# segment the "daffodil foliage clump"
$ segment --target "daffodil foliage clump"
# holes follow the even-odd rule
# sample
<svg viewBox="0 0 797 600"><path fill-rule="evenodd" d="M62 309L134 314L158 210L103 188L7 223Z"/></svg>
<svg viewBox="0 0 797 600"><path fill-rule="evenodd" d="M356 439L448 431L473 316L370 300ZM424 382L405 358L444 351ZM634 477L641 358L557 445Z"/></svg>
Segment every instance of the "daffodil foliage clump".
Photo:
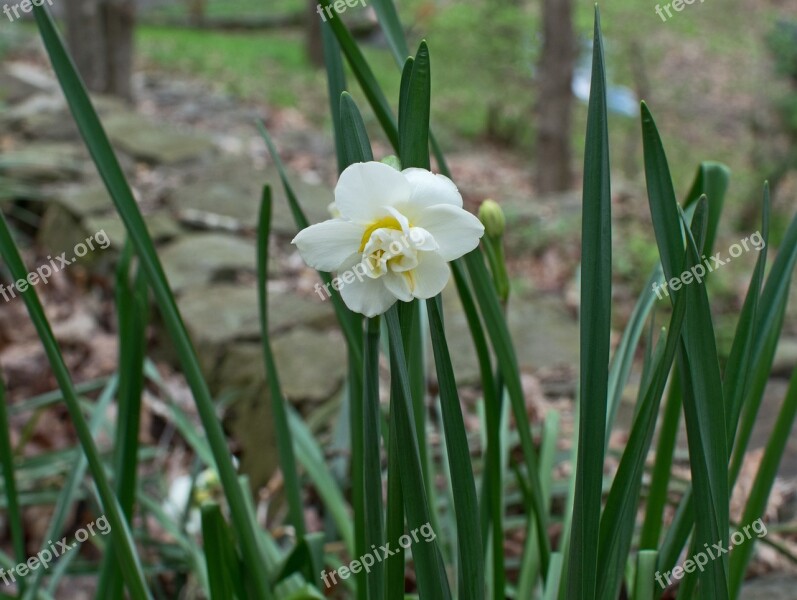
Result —
<svg viewBox="0 0 797 600"><path fill-rule="evenodd" d="M580 318L581 342L577 431L570 456L559 453L559 415L551 412L540 425L530 423L505 310L512 301L501 242L506 223L497 202L484 202L478 218L466 210L430 127L432 61L425 41L411 58L392 0L372 1L398 68L397 117L341 17L327 20L322 28L339 174L330 221L309 224L265 128L260 127L280 172L298 232L293 242L308 265L319 271L319 291L333 302L350 363L344 405L350 439L345 482L333 477L319 442L283 396L269 341L266 285L272 190L265 185L258 231L259 308L266 369L275 423L288 525L279 537L260 523L246 480L238 476L197 358L139 209L89 98L44 7L33 7L38 27L76 121L130 237L118 271L120 327L119 428L114 451L115 478L110 478L34 288L22 295L47 352L78 434L85 463L96 484L93 500L112 526L99 579L99 597L164 598L156 578L166 557L142 551L143 535L133 536L135 510L148 510L177 541L168 558L190 576L198 597L266 600L338 598L401 600L408 594L427 600L655 598L677 592L679 598L736 599L756 542L745 531L765 532L762 516L797 409L797 376L792 380L739 522L731 522L729 504L773 362L797 254L797 218L790 224L775 259L768 266L769 192L764 187L760 253L739 318L730 355L721 369L705 279L673 286L654 317L651 285L695 272L712 250L730 173L723 165L702 162L691 190L681 204L676 199L664 150L650 110L643 103L641 123L648 198L660 259L616 348L610 348L612 292L611 187L603 45L596 11L591 91L585 140ZM201 514L201 544L157 510L136 485L137 438L124 425L138 415L145 371L143 332L148 294L154 298L192 390L203 430L184 432L224 498L205 493ZM451 279L461 300L481 373L483 443L468 435L443 324L441 293ZM649 331L633 423L615 473L604 474L607 442L645 330ZM344 56L394 155L374 157L359 108L347 91ZM685 486L669 478L681 417L687 430L691 479ZM15 280L26 271L4 221L0 220L0 251ZM309 531L303 510L310 486L324 507L324 531ZM4 461L10 521L20 523L11 464ZM424 351L431 339L437 390L431 394ZM524 543L521 555L507 556L504 542L510 532ZM388 403L381 403L380 363L389 366ZM61 520L78 486L68 484L56 514ZM21 591L27 599L44 594L38 575ZM0 422L1 444L9 448L7 428Z"/></svg>

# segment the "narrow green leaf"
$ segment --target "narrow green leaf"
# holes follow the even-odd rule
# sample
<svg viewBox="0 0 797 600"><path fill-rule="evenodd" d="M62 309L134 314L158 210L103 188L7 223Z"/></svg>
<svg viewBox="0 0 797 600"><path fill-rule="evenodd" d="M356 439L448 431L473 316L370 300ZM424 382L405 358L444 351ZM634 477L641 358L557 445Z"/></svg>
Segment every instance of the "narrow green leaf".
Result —
<svg viewBox="0 0 797 600"><path fill-rule="evenodd" d="M412 77L413 67L415 59L412 57L408 57L402 68L400 83L399 103L398 107L399 127L399 137L401 138L401 132L402 122L407 122L410 93L410 89L412 81ZM401 139L400 141L401 148Z"/></svg>
<svg viewBox="0 0 797 600"><path fill-rule="evenodd" d="M648 290L662 279L662 271L659 264L653 271L636 304L613 357L609 375L606 432L606 446L607 448L616 416L629 375L634 362L635 353L646 321L655 303L655 296Z"/></svg>
<svg viewBox="0 0 797 600"><path fill-rule="evenodd" d="M657 554L656 550L640 550L637 559L637 566L633 596L634 600L654 600L654 584L656 572Z"/></svg>
<svg viewBox="0 0 797 600"><path fill-rule="evenodd" d="M386 314L389 335L391 372L397 383L397 401L391 408L391 422L395 422L395 444L401 451L398 460L402 488L404 492L404 507L408 528L412 530L433 523L424 483L412 412L409 379L404 358L404 351L397 307L394 305ZM450 591L436 538L428 543L424 540L412 545L414 559L418 582L419 595L422 597L446 600L451 598Z"/></svg>
<svg viewBox="0 0 797 600"><path fill-rule="evenodd" d="M677 210L677 204L667 161L662 142L652 116L646 104L642 102L641 113L646 183L654 230L659 248L660 257L665 277L668 281L678 274L675 269L682 263L683 249L682 235L676 237L673 232L680 232L681 228Z"/></svg>
<svg viewBox="0 0 797 600"><path fill-rule="evenodd" d="M611 312L611 198L604 54L599 12L596 6L591 90L588 112L585 154L582 227L581 308L581 349L578 456L576 475L576 487L568 565L569 579L568 594L571 599L591 600L595 597L606 425Z"/></svg>
<svg viewBox="0 0 797 600"><path fill-rule="evenodd" d="M727 418L727 436L730 446L733 445L744 401L751 384L750 367L756 331L755 326L757 319L760 295L763 285L768 251L771 203L768 183L764 189L762 234L763 247L761 248L737 325L731 350L725 369L723 384L728 409Z"/></svg>
<svg viewBox="0 0 797 600"><path fill-rule="evenodd" d="M342 135L343 127L341 120L341 96L346 90L346 80L340 48L331 30L328 22L324 22L321 27L324 60L327 75L328 97L332 121L338 167L339 174L345 169L346 165L342 143L343 139Z"/></svg>
<svg viewBox="0 0 797 600"><path fill-rule="evenodd" d="M399 155L404 168L415 167L430 170L429 143L430 111L431 95L431 72L429 50L427 44L423 40L412 63L412 68L409 82L405 83L407 72L406 66L402 78L402 98L400 103L399 122Z"/></svg>
<svg viewBox="0 0 797 600"><path fill-rule="evenodd" d="M725 406L711 314L704 282L692 282L682 293L687 296L687 320L683 336L683 351L680 356L684 383L684 404L695 504L695 533L693 541L695 547L719 542L727 546L729 523L729 495L727 471L728 451L725 423ZM709 597L727 597L728 560L724 557L711 563L700 576L701 592ZM701 255L691 230L687 229L687 252L691 255L690 262L694 265L699 264ZM692 224L698 221L698 214L706 203L699 204Z"/></svg>
<svg viewBox="0 0 797 600"><path fill-rule="evenodd" d="M655 460L650 485L648 490L646 512L640 536L639 546L643 549L657 549L661 533L664 510L667 500L667 492L669 485L670 475L679 428L682 400L680 376L676 367L673 373L667 399L664 408L655 453ZM662 553L658 553L661 560Z"/></svg>
<svg viewBox="0 0 797 600"><path fill-rule="evenodd" d="M766 510L768 499L778 472L779 465L787 446L797 413L797 369L795 369L785 398L768 441L747 501L740 524L740 532L744 526L750 526L757 520L762 518ZM748 563L753 555L754 541L745 537L745 541L740 544L735 544L730 560L730 599L738 598Z"/></svg>
<svg viewBox="0 0 797 600"><path fill-rule="evenodd" d="M607 500L600 526L600 541L598 567L598 598L609 600L617 598L621 587L623 570L631 545L646 458L652 441L661 400L672 364L679 346L687 306L685 294L681 294L676 301L663 352L652 368L652 376L641 402ZM685 267L690 268L694 264L686 263Z"/></svg>
<svg viewBox="0 0 797 600"><path fill-rule="evenodd" d="M340 101L341 139L341 145L343 149L342 160L344 168L355 163L373 161L373 156L371 146L362 116L349 92L343 92Z"/></svg>
<svg viewBox="0 0 797 600"><path fill-rule="evenodd" d="M231 534L223 517L219 506L215 503L208 503L201 507L202 530L204 545L204 550L209 578L210 600L221 600L236 599L243 600L247 597L242 586L242 581L238 558L233 545Z"/></svg>
<svg viewBox="0 0 797 600"><path fill-rule="evenodd" d="M390 106L365 58L353 37L339 17L328 21L346 58L350 64L351 68L383 129L395 151L399 152L398 134ZM321 5L325 7L332 7L332 0L321 0Z"/></svg>
<svg viewBox="0 0 797 600"><path fill-rule="evenodd" d="M549 569L545 580L543 600L555 600L559 597L559 593L563 571L563 565L564 559L562 553L558 552L551 553Z"/></svg>
<svg viewBox="0 0 797 600"><path fill-rule="evenodd" d="M371 4L375 11L379 22L387 40L392 53L398 65L401 66L406 58L409 54L409 49L407 45L405 35L395 6L392 0L371 0Z"/></svg>
<svg viewBox="0 0 797 600"><path fill-rule="evenodd" d="M418 436L417 440L425 487L427 491L430 506L437 506L436 491L431 476L430 460L427 441L426 396L426 350L424 342L422 316L422 307L420 301L413 301L408 303L402 302L398 304L399 319L402 331L405 360L407 365L412 403L414 425ZM435 513L432 513L432 524L437 531L439 527Z"/></svg>
<svg viewBox="0 0 797 600"><path fill-rule="evenodd" d="M383 520L383 500L380 422L379 371L380 317L367 319L367 327L364 351L365 362L363 368L364 378L363 391L364 395L363 420L364 435L363 452L365 526L365 548L371 548L372 544L380 548L385 542ZM379 600L385 597L384 566L381 561L372 567L367 577L367 597Z"/></svg>
<svg viewBox="0 0 797 600"><path fill-rule="evenodd" d="M330 291L330 297L341 329L347 341L348 346L361 363L361 352L359 334L352 317L352 313L348 310L340 296L339 291L330 288L332 278L329 273L319 272L319 276ZM301 230L306 228L310 225L300 206L289 180L281 159L271 138L262 122L258 122L258 129L266 144L277 168L297 229Z"/></svg>
<svg viewBox="0 0 797 600"><path fill-rule="evenodd" d="M18 564L24 563L27 557L25 544L24 527L20 508L15 474L14 455L11 443L11 434L5 395L5 384L1 375L0 378L0 462L2 466L4 488L3 492L6 498L8 519L8 524L11 534L15 557ZM23 595L27 586L24 578L20 578L19 591Z"/></svg>
<svg viewBox="0 0 797 600"><path fill-rule="evenodd" d="M144 387L144 365L146 350L146 330L149 311L146 280L142 271L138 271L134 285L130 281L130 266L133 255L132 244L127 240L117 271L115 297L118 316L119 346L119 391L117 425L115 439L115 490L126 519L130 523L132 518L136 494L142 395ZM115 546L112 539L107 546L97 588L97 596L115 598L122 597L122 580L116 560Z"/></svg>
<svg viewBox="0 0 797 600"><path fill-rule="evenodd" d="M270 343L268 324L268 302L267 295L268 273L268 248L270 233L272 204L270 186L264 186L258 225L257 250L258 302L262 343L267 377L271 399L271 407L276 432L279 462L285 485L289 514L289 520L295 529L297 538L304 537L306 530L300 484L291 429L289 425L286 409L286 401L282 392L279 376Z"/></svg>
<svg viewBox="0 0 797 600"><path fill-rule="evenodd" d="M51 406L63 401L63 395L59 388L42 394L16 403L7 407L9 415L16 415L46 407ZM84 382L75 386L76 392L82 396L96 391L105 389L111 380L115 381L115 377L102 377L97 379Z"/></svg>
<svg viewBox="0 0 797 600"><path fill-rule="evenodd" d="M277 574L274 578L275 586L280 582L298 575L306 581L313 582L318 581L318 574L322 572L325 534L321 533L312 533L301 537L283 562ZM317 589L311 593L316 594Z"/></svg>
<svg viewBox="0 0 797 600"><path fill-rule="evenodd" d="M386 540L397 540L404 532L404 496L401 479L400 450L398 440L397 425L398 419L394 417L397 407L401 401L400 397L401 391L398 376L391 377L389 434L386 444L388 448L386 527ZM396 553L385 566L385 600L404 600L405 578L405 552L403 547L399 546Z"/></svg>
<svg viewBox="0 0 797 600"><path fill-rule="evenodd" d="M460 599L484 600L484 563L482 555L482 543L478 517L479 513L469 447L457 388L444 331L440 298L427 300L431 333L439 386L443 418L443 426L448 452L457 525L457 531Z"/></svg>
<svg viewBox="0 0 797 600"><path fill-rule="evenodd" d="M498 403L499 398L492 370L490 350L473 296L470 289L470 284L466 270L461 260L451 263L452 272L474 345L479 366L483 398L487 401ZM482 479L480 514L481 520L482 543L486 544L489 539L489 526L497 520L501 530L502 526L499 516L503 514L501 502L494 508L490 497L502 498L502 481L499 470L495 480L492 475L496 467L500 469L500 456L497 442L488 440L484 456L485 464L491 464L491 468L485 470ZM490 434L494 434L496 427L489 427ZM496 411L489 416L491 420ZM493 558L497 562L501 557Z"/></svg>
<svg viewBox="0 0 797 600"><path fill-rule="evenodd" d="M706 237L705 247L709 252L713 251L717 231L727 191L730 181L730 171L727 166L717 162L707 161L700 164L694 181L683 205L685 210L696 203L704 195L708 198L709 206L709 218Z"/></svg>
<svg viewBox="0 0 797 600"><path fill-rule="evenodd" d="M482 505L487 516L482 520L484 524L490 526L491 536L485 526L483 530L483 543L491 542L489 551L492 561L492 575L491 580L492 596L497 600L502 600L506 594L506 574L504 544L504 462L502 454L502 442L501 419L503 411L504 379L499 366L495 376L495 395L491 397L485 396L485 424L486 434L485 463L483 480L485 492ZM527 506L533 506L533 495L529 492ZM530 527L536 522L529 517L528 523Z"/></svg>
<svg viewBox="0 0 797 600"><path fill-rule="evenodd" d="M368 548L367 543L365 495L366 484L365 479L365 463L363 459L365 454L364 425L365 418L364 373L361 365L355 362L353 355L349 350L348 355L348 368L347 397L349 405L348 413L349 421L348 425L351 436L351 449L350 472L352 508L354 512L354 533L355 555L361 556L367 552ZM367 573L363 570L354 574L358 598L364 598L367 592Z"/></svg>

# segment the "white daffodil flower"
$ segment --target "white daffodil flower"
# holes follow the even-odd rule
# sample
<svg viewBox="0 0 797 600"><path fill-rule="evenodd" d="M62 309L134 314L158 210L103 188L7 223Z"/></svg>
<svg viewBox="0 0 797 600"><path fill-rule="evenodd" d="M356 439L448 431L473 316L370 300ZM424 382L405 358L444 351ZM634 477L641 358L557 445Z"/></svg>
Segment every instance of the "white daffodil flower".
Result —
<svg viewBox="0 0 797 600"><path fill-rule="evenodd" d="M341 175L335 190L335 207L341 216L303 229L293 240L305 262L310 266L321 271L345 273L333 287L340 290L343 300L351 310L371 317L384 313L398 300L431 299L443 290L450 277L449 263L476 248L485 229L477 217L464 210L462 198L454 183L446 177L423 169L411 168L399 171L378 161L352 164Z"/></svg>

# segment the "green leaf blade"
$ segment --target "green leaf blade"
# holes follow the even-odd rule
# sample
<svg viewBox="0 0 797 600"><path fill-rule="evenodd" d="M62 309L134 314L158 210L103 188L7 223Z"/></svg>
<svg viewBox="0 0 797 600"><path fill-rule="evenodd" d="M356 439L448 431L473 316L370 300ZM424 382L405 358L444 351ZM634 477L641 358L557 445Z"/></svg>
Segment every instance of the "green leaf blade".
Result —
<svg viewBox="0 0 797 600"><path fill-rule="evenodd" d="M592 600L595 596L597 581L597 565L605 444L608 386L611 307L611 203L605 68L599 11L596 6L595 17L592 80L588 114L585 155L582 226L581 327L581 351L578 454L576 476L576 486L568 564L569 578L568 597L577 600Z"/></svg>

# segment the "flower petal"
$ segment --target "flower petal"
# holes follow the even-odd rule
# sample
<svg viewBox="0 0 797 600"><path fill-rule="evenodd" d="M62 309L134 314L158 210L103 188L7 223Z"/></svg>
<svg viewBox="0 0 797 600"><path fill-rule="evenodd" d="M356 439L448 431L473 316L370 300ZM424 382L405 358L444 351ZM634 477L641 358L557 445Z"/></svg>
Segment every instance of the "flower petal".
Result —
<svg viewBox="0 0 797 600"><path fill-rule="evenodd" d="M424 299L432 298L439 294L446 286L450 278L450 268L445 259L436 252L420 252L418 255L418 266L412 271L413 279L413 284L412 295L417 298Z"/></svg>
<svg viewBox="0 0 797 600"><path fill-rule="evenodd" d="M411 227L409 236L411 243L416 250L429 251L438 251L439 246L432 235L424 229L419 227Z"/></svg>
<svg viewBox="0 0 797 600"><path fill-rule="evenodd" d="M477 247L480 239L484 233L484 227L477 217L463 209L448 205L440 205L424 209L413 224L426 230L433 236L439 247L437 251L446 261L452 261L464 255Z"/></svg>
<svg viewBox="0 0 797 600"><path fill-rule="evenodd" d="M335 190L335 204L343 217L357 222L368 223L375 221L387 215L386 207L409 201L411 187L402 173L387 165L378 162L354 163L344 170L340 177Z"/></svg>
<svg viewBox="0 0 797 600"><path fill-rule="evenodd" d="M354 275L354 279L349 283L343 281L340 290L341 297L348 308L369 318L382 314L388 310L396 301L396 297L388 290L384 284L385 277L374 279L362 274L362 269L354 269L361 263L360 254L355 254L347 260L342 268L347 274L350 269Z"/></svg>
<svg viewBox="0 0 797 600"><path fill-rule="evenodd" d="M321 271L333 271L338 270L346 259L354 253L358 251L364 231L362 226L343 219L332 219L311 226L299 232L293 240L305 262L310 266Z"/></svg>
<svg viewBox="0 0 797 600"><path fill-rule="evenodd" d="M409 168L402 171L411 188L410 203L415 210L420 210L427 207L442 204L454 205L461 208L463 204L462 198L455 184L446 176L433 173L424 169L414 168Z"/></svg>
<svg viewBox="0 0 797 600"><path fill-rule="evenodd" d="M409 273L405 272L401 273L389 272L382 278L385 288L393 295L400 300L407 302L412 301L413 295L410 287L410 283L413 279L414 270Z"/></svg>

